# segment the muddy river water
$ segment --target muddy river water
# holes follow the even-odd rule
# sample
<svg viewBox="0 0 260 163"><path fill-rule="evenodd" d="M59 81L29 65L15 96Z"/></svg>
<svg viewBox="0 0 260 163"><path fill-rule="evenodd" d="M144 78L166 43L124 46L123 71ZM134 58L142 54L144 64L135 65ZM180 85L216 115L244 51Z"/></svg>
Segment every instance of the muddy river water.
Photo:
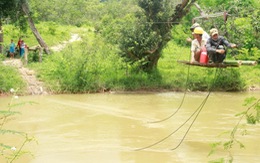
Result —
<svg viewBox="0 0 260 163"><path fill-rule="evenodd" d="M185 97L183 104L177 112L170 119L160 122L156 122L165 118L175 112L181 103L184 93L178 92L166 92L162 93L118 93L96 94L68 95L27 96L14 99L12 103L18 103L31 101L36 103L15 106L12 110L21 112L21 115L17 115L5 125L6 128L25 132L34 137L36 141L33 141L27 144L24 149L29 150L34 156L24 155L15 162L22 163L202 163L221 158L225 158L229 156L227 151L220 148L212 155L207 157L211 149L210 144L217 142L224 142L229 140L229 135L224 133L232 130L239 120L235 115L247 109L243 104L245 98L253 96L260 99L260 92L226 93L211 93L209 97L197 118L188 132L187 132L196 114L191 116L207 96L207 92L189 92ZM236 138L246 146L241 150L237 144L230 151L235 163L256 163L260 162L260 133L259 124L255 125L245 125L248 135L242 136L239 131ZM0 97L0 108L5 109L11 99L11 97ZM11 136L4 139L5 143L15 144L18 146L22 143ZM154 144L156 145L141 150L140 149ZM242 120L241 124L245 124L245 120ZM179 128L178 132L173 132Z"/></svg>

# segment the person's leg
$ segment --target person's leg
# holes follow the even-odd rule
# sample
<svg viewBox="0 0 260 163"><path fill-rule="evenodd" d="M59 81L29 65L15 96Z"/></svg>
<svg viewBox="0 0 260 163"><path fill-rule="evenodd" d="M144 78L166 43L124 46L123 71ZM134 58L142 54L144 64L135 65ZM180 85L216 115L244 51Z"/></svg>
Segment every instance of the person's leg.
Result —
<svg viewBox="0 0 260 163"><path fill-rule="evenodd" d="M14 53L12 52L10 52L10 58L13 59L14 57Z"/></svg>
<svg viewBox="0 0 260 163"><path fill-rule="evenodd" d="M22 48L19 48L19 54L21 58L22 52Z"/></svg>
<svg viewBox="0 0 260 163"><path fill-rule="evenodd" d="M200 60L201 50L197 50L194 55L194 57L195 61L199 62Z"/></svg>
<svg viewBox="0 0 260 163"><path fill-rule="evenodd" d="M209 58L209 63L213 63L211 62L215 63L217 59L216 58L216 53L214 52L209 52L207 53Z"/></svg>
<svg viewBox="0 0 260 163"><path fill-rule="evenodd" d="M216 62L217 63L222 63L225 58L226 55L225 54L221 54L217 53L216 57L217 55Z"/></svg>
<svg viewBox="0 0 260 163"><path fill-rule="evenodd" d="M21 58L24 56L24 50L25 49L21 48L21 56L20 54Z"/></svg>

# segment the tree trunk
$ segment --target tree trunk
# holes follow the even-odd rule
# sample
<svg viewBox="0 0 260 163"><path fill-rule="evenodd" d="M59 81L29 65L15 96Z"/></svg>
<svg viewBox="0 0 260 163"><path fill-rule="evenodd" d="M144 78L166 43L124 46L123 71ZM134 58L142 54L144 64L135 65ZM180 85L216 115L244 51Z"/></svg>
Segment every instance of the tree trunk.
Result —
<svg viewBox="0 0 260 163"><path fill-rule="evenodd" d="M26 0L22 0L22 7L23 11L28 18L28 22L31 29L33 33L41 47L43 47L43 48L45 52L45 53L50 54L50 53L49 49L47 45L42 38L40 34L35 26L32 18L31 18L28 4Z"/></svg>
<svg viewBox="0 0 260 163"><path fill-rule="evenodd" d="M2 23L1 18L0 21L0 53L4 54L2 53L4 53L3 42L3 36Z"/></svg>

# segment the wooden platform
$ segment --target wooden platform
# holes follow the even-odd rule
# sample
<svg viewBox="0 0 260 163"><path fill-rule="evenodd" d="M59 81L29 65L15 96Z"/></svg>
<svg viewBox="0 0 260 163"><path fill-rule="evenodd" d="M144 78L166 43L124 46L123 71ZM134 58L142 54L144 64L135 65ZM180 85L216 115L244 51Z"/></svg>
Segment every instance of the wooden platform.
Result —
<svg viewBox="0 0 260 163"><path fill-rule="evenodd" d="M202 67L215 68L221 68L234 67L238 67L242 64L238 63L206 63L208 64L200 63L191 63L188 61L184 61L180 60L176 62L182 63L187 65L198 66Z"/></svg>

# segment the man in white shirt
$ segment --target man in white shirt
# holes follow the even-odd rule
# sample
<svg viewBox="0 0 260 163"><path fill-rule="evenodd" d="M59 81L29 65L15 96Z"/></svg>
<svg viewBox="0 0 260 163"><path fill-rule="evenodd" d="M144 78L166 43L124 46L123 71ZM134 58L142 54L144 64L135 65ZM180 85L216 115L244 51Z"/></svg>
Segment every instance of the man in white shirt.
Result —
<svg viewBox="0 0 260 163"><path fill-rule="evenodd" d="M198 63L200 61L200 57L202 49L203 47L204 49L207 42L207 40L203 38L203 33L205 33L205 31L200 27L196 27L194 30L193 35L195 39L192 41L191 46L191 57L190 62L193 63Z"/></svg>

